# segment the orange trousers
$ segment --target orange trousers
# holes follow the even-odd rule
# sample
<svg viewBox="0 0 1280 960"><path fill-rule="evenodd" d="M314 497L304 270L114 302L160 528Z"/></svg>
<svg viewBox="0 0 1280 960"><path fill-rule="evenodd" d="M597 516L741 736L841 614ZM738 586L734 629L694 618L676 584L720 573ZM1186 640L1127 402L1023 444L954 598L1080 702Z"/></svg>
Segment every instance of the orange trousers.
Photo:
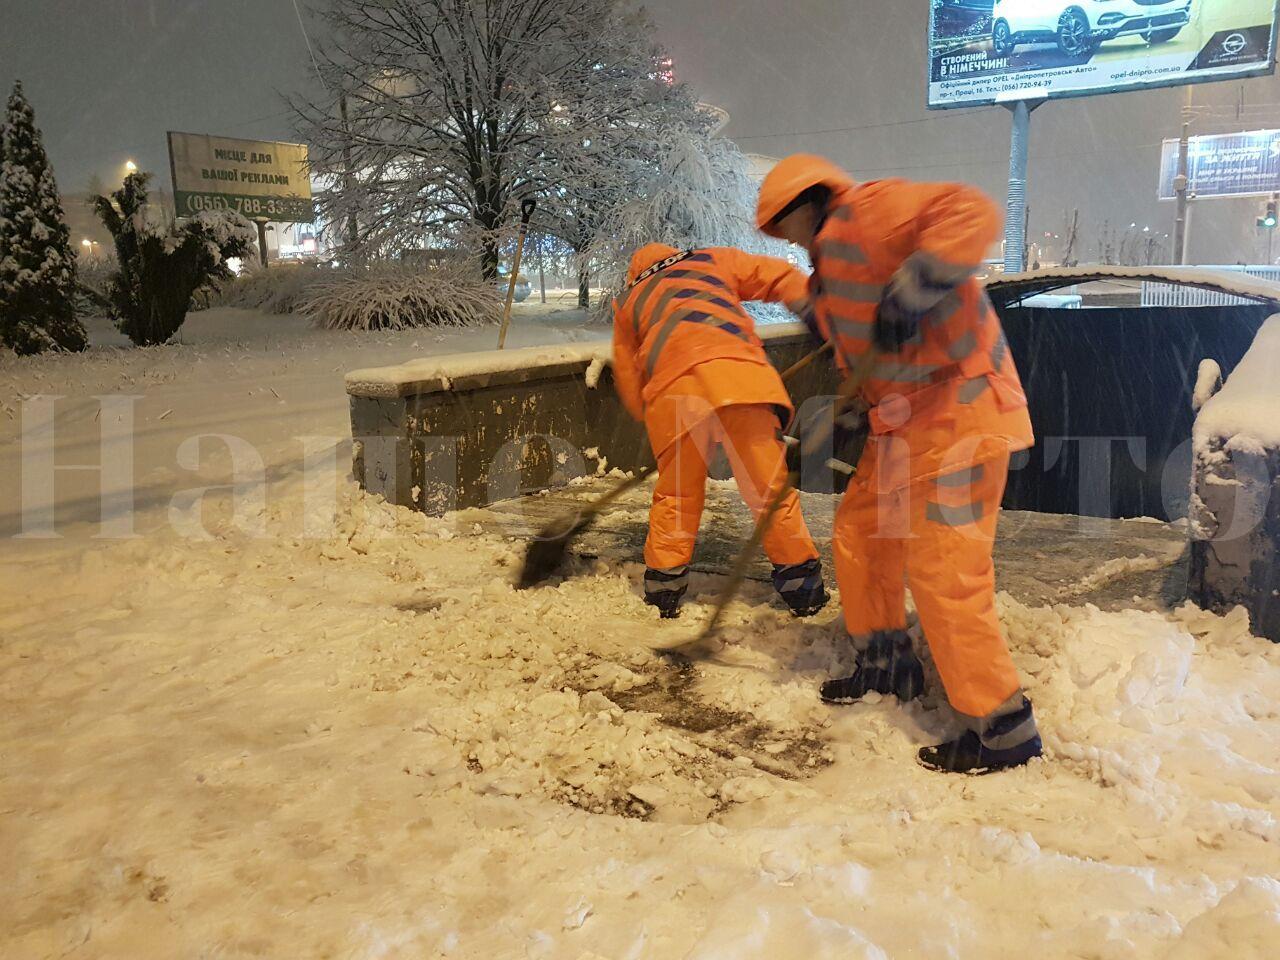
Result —
<svg viewBox="0 0 1280 960"><path fill-rule="evenodd" d="M787 479L785 449L777 434L779 423L775 406L766 404L742 404L716 408L675 439L650 436L658 468L644 558L650 569L671 570L687 565L692 559L704 503L709 459L717 443L723 445L741 495L756 518ZM775 565L793 565L819 557L802 515L798 494L792 489L783 500L763 540L764 551Z"/></svg>
<svg viewBox="0 0 1280 960"><path fill-rule="evenodd" d="M853 636L906 627L905 588L909 584L926 640L952 706L960 714L979 719L996 713L1020 688L1020 681L1000 629L996 609L992 552L1000 504L1007 479L1008 453L931 479L897 486L877 482L876 455L871 444L838 509L833 534L833 550L846 627Z"/></svg>

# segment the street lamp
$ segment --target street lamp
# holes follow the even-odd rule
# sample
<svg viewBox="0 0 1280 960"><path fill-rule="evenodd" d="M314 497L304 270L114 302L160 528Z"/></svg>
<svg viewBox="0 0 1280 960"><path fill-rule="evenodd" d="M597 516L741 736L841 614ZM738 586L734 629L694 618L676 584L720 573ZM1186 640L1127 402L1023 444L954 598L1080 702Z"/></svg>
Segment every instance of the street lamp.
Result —
<svg viewBox="0 0 1280 960"><path fill-rule="evenodd" d="M126 161L125 168L128 173L133 173L137 171L137 166L134 161L130 159Z"/></svg>

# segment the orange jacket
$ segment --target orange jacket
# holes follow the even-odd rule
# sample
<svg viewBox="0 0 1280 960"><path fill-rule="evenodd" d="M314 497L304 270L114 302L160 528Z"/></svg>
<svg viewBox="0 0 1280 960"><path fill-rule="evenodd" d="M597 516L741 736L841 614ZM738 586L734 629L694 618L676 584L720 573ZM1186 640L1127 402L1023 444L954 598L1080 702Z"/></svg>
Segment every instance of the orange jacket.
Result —
<svg viewBox="0 0 1280 960"><path fill-rule="evenodd" d="M1034 442L1024 394L999 321L980 285L972 276L1000 229L1001 218L995 205L976 189L956 184L923 184L890 180L861 184L836 194L814 245L814 301L820 330L836 342L838 361L846 369L871 346L876 309L891 280L898 295L925 314L918 337L899 351L881 356L861 393L870 405L872 433L902 438L894 471L900 480L923 480L988 458L999 452L1026 448Z"/></svg>
<svg viewBox="0 0 1280 960"><path fill-rule="evenodd" d="M771 403L790 406L790 401L755 332L754 323L741 304L752 299L786 303L798 307L808 296L806 275L782 259L748 254L731 248L705 248L631 286L614 301L613 372L618 395L634 418L643 420L646 408L676 385L700 395L711 409L735 403ZM692 387L689 377L698 367L715 361L737 361L727 366L719 363L705 368ZM633 263L632 277L650 265Z"/></svg>

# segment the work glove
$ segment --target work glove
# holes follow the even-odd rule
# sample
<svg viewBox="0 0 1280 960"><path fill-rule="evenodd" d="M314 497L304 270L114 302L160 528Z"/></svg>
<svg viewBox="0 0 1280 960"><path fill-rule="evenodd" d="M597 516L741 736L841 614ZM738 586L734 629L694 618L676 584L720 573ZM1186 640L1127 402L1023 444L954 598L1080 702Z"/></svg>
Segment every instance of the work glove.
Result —
<svg viewBox="0 0 1280 960"><path fill-rule="evenodd" d="M950 294L971 275L972 270L961 267L951 267L922 252L918 252L905 260L897 270L885 290L877 310L873 331L873 341L882 352L895 353L918 338L922 321Z"/></svg>
<svg viewBox="0 0 1280 960"><path fill-rule="evenodd" d="M895 353L918 336L922 319L928 311L913 306L909 299L909 292L916 281L907 273L908 269L905 264L894 276L887 287L877 308L873 330L873 341L877 349L885 353Z"/></svg>
<svg viewBox="0 0 1280 960"><path fill-rule="evenodd" d="M788 303L786 307L804 323L813 346L822 346L826 341L818 324L814 297L810 296L802 300Z"/></svg>
<svg viewBox="0 0 1280 960"><path fill-rule="evenodd" d="M827 465L836 472L850 478L855 472L869 434L869 425L866 417L860 406L854 405L843 408L835 413L833 424L832 453Z"/></svg>

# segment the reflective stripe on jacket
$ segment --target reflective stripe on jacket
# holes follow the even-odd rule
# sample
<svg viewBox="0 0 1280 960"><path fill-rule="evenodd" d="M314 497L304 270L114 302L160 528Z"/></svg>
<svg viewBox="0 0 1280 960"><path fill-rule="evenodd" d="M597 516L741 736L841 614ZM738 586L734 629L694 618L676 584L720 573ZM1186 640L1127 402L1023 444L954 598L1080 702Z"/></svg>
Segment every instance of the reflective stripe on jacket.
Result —
<svg viewBox="0 0 1280 960"><path fill-rule="evenodd" d="M808 296L806 276L783 259L747 254L732 248L704 248L635 284L615 302L613 353L614 378L621 399L636 419L644 419L644 410L697 365L714 360L735 360L766 368L771 386L776 380L780 389L767 391L770 395L750 398L748 402L783 403L786 396L756 334L754 323L743 307L743 301L757 300L798 304ZM742 401L739 386L726 379L721 390L715 377L709 380L706 400L713 407Z"/></svg>
<svg viewBox="0 0 1280 960"><path fill-rule="evenodd" d="M1006 451L1030 447L1033 438L1023 390L998 318L973 274L1001 229L998 209L978 190L958 184L921 184L892 180L862 184L836 194L814 246L813 293L820 330L836 342L838 362L847 370L871 345L877 306L890 286L905 307L925 314L917 337L898 351L881 355L861 393L872 408L870 418L874 434L892 434L909 442L896 458L895 482L922 479Z"/></svg>

